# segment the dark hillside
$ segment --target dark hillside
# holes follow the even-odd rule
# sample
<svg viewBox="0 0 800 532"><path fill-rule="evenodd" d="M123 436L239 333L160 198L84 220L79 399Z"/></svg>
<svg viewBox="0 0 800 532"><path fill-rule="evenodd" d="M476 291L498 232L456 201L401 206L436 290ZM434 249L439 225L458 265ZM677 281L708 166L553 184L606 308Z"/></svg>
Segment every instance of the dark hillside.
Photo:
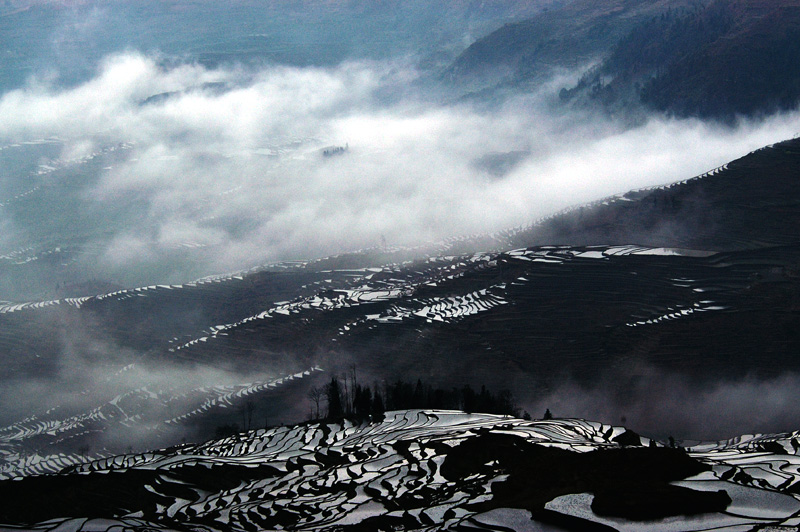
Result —
<svg viewBox="0 0 800 532"><path fill-rule="evenodd" d="M800 98L800 4L793 2L775 2L774 5L742 9L740 4L731 4L731 8L739 17L738 23L718 39L697 48L668 64L666 71L644 86L641 101L655 108L683 116L694 116L730 118L734 115L755 115L794 108Z"/></svg>
<svg viewBox="0 0 800 532"><path fill-rule="evenodd" d="M554 244L568 245L617 244L633 244L719 251L751 249L769 246L782 246L800 242L800 140L795 139L759 150L724 166L701 178L689 180L679 185L630 192L618 198L575 210L552 218L512 237L512 246Z"/></svg>
<svg viewBox="0 0 800 532"><path fill-rule="evenodd" d="M731 121L738 115L754 116L794 108L800 96L800 4L795 0L777 0L773 2L742 2L738 0L714 0L704 6L670 9L638 25L612 48L608 57L600 66L587 73L576 86L561 92L562 99L601 103L607 108L615 109L640 102L649 108L680 116L696 116Z"/></svg>
<svg viewBox="0 0 800 532"><path fill-rule="evenodd" d="M214 431L218 425L249 425L248 403L254 405L255 421L296 420L311 408L306 392L326 379L318 371L337 376L355 366L362 385L422 380L435 388L509 389L524 408L531 408L565 383L597 391L617 416L655 400L692 401L669 394L675 382L691 382L693 391L744 378L774 379L800 372L800 140L793 139L750 154L708 174L669 186L631 192L553 216L528 228L455 244L408 260L392 254L356 253L324 261L289 263L224 278L123 290L97 297L0 305L0 338L10 379L35 375L50 379L48 387L88 399L61 407L44 401L39 412L0 431L14 449L47 449L54 453L68 445L80 447L88 434L135 430L146 422L148 434L165 438L177 431ZM192 383L160 383L154 388L106 389L103 380L64 381L64 360L77 362L78 370L122 381L129 365L144 373L160 367L175 372L229 372L231 386L181 390ZM748 421L789 428L799 422L791 410ZM117 355L99 374L93 353L109 345ZM704 418L701 430L728 433L747 429ZM658 415L635 420L641 430L667 431ZM482 252L454 252L455 246L475 246L478 241L486 246ZM132 417L139 403L148 407L148 416ZM68 358L76 351L88 353L85 359Z"/></svg>
<svg viewBox="0 0 800 532"><path fill-rule="evenodd" d="M447 75L453 80L462 83L470 81L488 86L501 81L521 82L540 79L559 67L575 68L604 55L606 51L638 24L674 6L687 6L689 2L674 0L646 1L642 0L595 2L584 0L573 0L561 6L555 6L530 19L506 25L472 44L454 62Z"/></svg>

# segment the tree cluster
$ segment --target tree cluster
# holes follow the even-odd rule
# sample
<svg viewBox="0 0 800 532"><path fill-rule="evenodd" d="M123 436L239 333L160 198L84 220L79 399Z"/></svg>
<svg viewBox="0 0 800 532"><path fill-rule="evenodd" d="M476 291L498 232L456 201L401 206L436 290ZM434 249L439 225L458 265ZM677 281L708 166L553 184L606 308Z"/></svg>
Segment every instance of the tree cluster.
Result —
<svg viewBox="0 0 800 532"><path fill-rule="evenodd" d="M336 155L340 155L346 152L349 148L349 144L345 146L332 146L324 149L322 153L326 157L330 157Z"/></svg>
<svg viewBox="0 0 800 532"><path fill-rule="evenodd" d="M398 380L393 383L363 385L357 382L355 370L351 369L341 380L335 375L324 387L313 387L307 395L313 404L309 417L313 419L322 419L321 402L325 402L327 408L324 418L328 419L381 420L386 410L423 409L447 409L514 416L520 417L521 411L516 404L512 392L503 389L498 393L491 392L483 385L478 391L468 385L458 388L444 389L425 384L419 379L414 383L408 381Z"/></svg>

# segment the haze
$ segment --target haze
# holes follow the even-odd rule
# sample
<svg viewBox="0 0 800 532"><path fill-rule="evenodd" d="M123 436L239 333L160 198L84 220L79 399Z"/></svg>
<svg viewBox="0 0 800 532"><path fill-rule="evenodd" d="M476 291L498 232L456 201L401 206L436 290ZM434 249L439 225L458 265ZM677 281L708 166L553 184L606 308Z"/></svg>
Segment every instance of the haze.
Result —
<svg viewBox="0 0 800 532"><path fill-rule="evenodd" d="M537 83L479 95L448 81L445 68L472 42L496 28L560 2L507 2L480 10L478 0L441 7L437 2L348 2L236 4L231 10L203 4L195 11L180 3L57 3L10 0L0 16L0 30L10 37L0 84L0 301L31 301L100 293L144 285L182 283L206 276L246 270L281 261L314 259L365 248L421 246L464 235L485 234L520 226L564 208L635 189L688 179L766 145L798 135L796 110L727 124L655 114L631 117L567 106L557 98L561 88L574 86L593 60L572 69L553 69ZM663 388L632 390L631 397L615 396L613 375L589 389L569 383L521 398L531 408L618 422L624 414L635 428L657 434L662 426L704 438L749 429L791 428L799 413L791 401L798 377L788 373L772 380L744 379L698 390L678 377L663 376ZM4 420L10 422L40 408L76 400L75 410L108 400L121 390L184 381L189 388L259 378L198 367L140 368L111 379L128 361L145 357L118 344L88 323L68 323L75 335L57 347L53 375L28 375L0 384ZM31 28L5 26L13 13L30 15ZM727 414L705 431L722 404ZM753 421L759 409L777 412ZM76 398L85 387L90 399ZM210 326L200 316L198 329Z"/></svg>
<svg viewBox="0 0 800 532"><path fill-rule="evenodd" d="M39 164L59 166L125 143L113 161L71 180L68 202L48 197L59 174L10 173L0 186L6 203L16 195L39 186L27 200L42 228L35 230L11 206L2 212L4 254L45 243L53 249L71 242L90 250L72 270L80 281L94 278L125 286L161 282L178 282L209 274L239 270L274 261L313 258L382 244L410 246L458 235L491 232L523 224L564 207L637 188L674 181L696 175L761 146L793 135L794 114L728 127L696 121L653 117L633 126L602 116L563 111L553 96L571 74L565 72L535 92L511 97L494 105L452 102L404 60L344 62L334 67L206 68L195 63L164 67L158 57L130 53L104 57L94 78L68 89L37 78L0 96L0 137L7 153L23 149L12 144L49 138L57 148L53 160L39 156ZM347 151L332 157L322 155L327 146L347 147ZM106 213L102 220L85 218L84 211ZM48 218L61 220L55 228Z"/></svg>

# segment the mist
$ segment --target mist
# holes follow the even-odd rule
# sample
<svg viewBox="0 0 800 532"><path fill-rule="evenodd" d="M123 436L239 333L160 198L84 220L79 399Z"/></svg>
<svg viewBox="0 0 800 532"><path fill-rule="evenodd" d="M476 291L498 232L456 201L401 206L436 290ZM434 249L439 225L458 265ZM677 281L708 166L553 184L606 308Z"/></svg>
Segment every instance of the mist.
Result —
<svg viewBox="0 0 800 532"><path fill-rule="evenodd" d="M787 372L780 375L768 377L752 375L744 375L737 379L721 379L692 380L685 376L669 373L649 376L638 381L606 375L598 378L598 382L590 387L567 381L555 386L546 393L535 393L521 404L535 417L540 417L549 408L555 417L574 417L600 421L616 425L623 425L649 437L665 440L671 435L680 440L697 440L714 441L746 434L771 433L796 430L800 416L800 408L796 401L796 391L800 382L800 376L793 372Z"/></svg>
<svg viewBox="0 0 800 532"><path fill-rule="evenodd" d="M573 84L584 68L559 72L536 89L489 102L462 99L408 59L346 61L333 66L204 66L198 63L169 61L165 56L131 51L106 56L88 80L68 86L59 84L57 75L30 78L23 87L0 94L0 163L7 176L0 184L0 254L18 269L6 269L0 300L43 297L34 285L91 281L123 286L184 282L206 275L237 271L280 260L310 259L379 245L414 246L462 235L484 234L522 225L560 209L637 188L673 182L695 176L763 146L796 135L797 112L740 122L734 127L692 119L681 120L654 115L635 123L596 112L566 108L557 100L558 89ZM615 388L607 382L592 390L566 383L544 398L528 398L532 414L549 408L556 414L625 423L642 433L657 435L667 426L679 437L715 438L761 428L790 427L798 415L787 401L798 377L789 374L774 381L750 379L697 388L680 379L666 376L659 386L637 388L628 398L608 393ZM60 404L66 413L95 408L125 391L144 388L176 394L193 389L278 377L285 368L246 376L203 366L146 365L144 354L131 351L84 323L76 323L54 354L50 372L5 380L0 388L4 424ZM135 436L144 446L154 441L147 430L142 434L108 432L101 439L118 447ZM78 248L79 252L55 263L39 260L46 252Z"/></svg>
<svg viewBox="0 0 800 532"><path fill-rule="evenodd" d="M242 410L249 403L253 404L254 427L263 428L266 418L275 423L304 419L307 405L290 399L302 395L316 374L274 384L280 379L309 369L291 361L247 368L223 367L222 361L199 362L156 355L124 345L99 324L96 316L54 308L54 312L37 314L30 319L30 328L39 330L27 351L12 358L0 383L0 447L45 455L65 451L77 452L86 445L94 452L121 453L130 449L143 450L173 445L182 440L200 441L213 437L215 428L225 423L235 423L243 429ZM57 335L58 341L47 348L48 342L37 339Z"/></svg>
<svg viewBox="0 0 800 532"><path fill-rule="evenodd" d="M520 94L490 106L473 103L450 103L407 61L346 62L334 67L207 68L194 63L166 67L160 57L131 52L105 57L92 80L67 89L39 79L0 96L0 143L7 145L40 139L59 139L61 161L79 160L110 146L128 142L126 151L102 169L84 170L85 177L70 184L77 198L64 215L80 218L81 209L107 213L112 221L101 228L76 227L97 253L81 264L83 272L124 285L186 280L196 276L237 270L273 261L310 258L378 245L384 237L390 245L410 246L465 234L486 233L520 225L562 208L640 187L666 183L697 175L762 146L793 136L797 113L740 123L735 127L655 116L635 126L595 113L562 109L553 95L578 73L564 72L535 92ZM12 233L20 222L7 210L0 221L12 234L3 238L22 248L31 235ZM347 147L346 151L327 158L322 151L329 146Z"/></svg>

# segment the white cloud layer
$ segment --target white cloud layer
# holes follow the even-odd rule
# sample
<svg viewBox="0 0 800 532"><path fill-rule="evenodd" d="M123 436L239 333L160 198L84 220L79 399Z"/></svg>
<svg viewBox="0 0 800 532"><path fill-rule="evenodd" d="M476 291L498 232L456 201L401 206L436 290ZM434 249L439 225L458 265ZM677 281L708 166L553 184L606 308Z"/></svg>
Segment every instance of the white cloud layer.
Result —
<svg viewBox="0 0 800 532"><path fill-rule="evenodd" d="M697 121L653 118L633 129L602 117L564 112L548 98L551 93L521 95L491 109L467 104L437 104L421 90L409 90L417 74L400 63L347 63L331 69L274 67L258 71L210 70L193 64L166 68L155 58L132 53L107 58L94 80L63 90L39 81L0 96L0 140L11 142L56 136L65 142L64 158L75 157L118 141L136 144L129 156L84 185L83 202L112 210L120 203L136 201L138 218L104 233L98 267L111 272L134 271L168 263L186 245L207 246L199 258L206 273L238 269L273 260L312 257L380 244L382 234L390 244L412 244L463 234L490 232L522 224L561 208L634 188L685 179L738 157L754 149L792 136L797 128L797 113L727 128ZM327 146L348 144L348 152L325 158L320 151ZM480 161L503 161L509 151L508 163L496 172ZM149 97L164 93L173 95L143 103Z"/></svg>

